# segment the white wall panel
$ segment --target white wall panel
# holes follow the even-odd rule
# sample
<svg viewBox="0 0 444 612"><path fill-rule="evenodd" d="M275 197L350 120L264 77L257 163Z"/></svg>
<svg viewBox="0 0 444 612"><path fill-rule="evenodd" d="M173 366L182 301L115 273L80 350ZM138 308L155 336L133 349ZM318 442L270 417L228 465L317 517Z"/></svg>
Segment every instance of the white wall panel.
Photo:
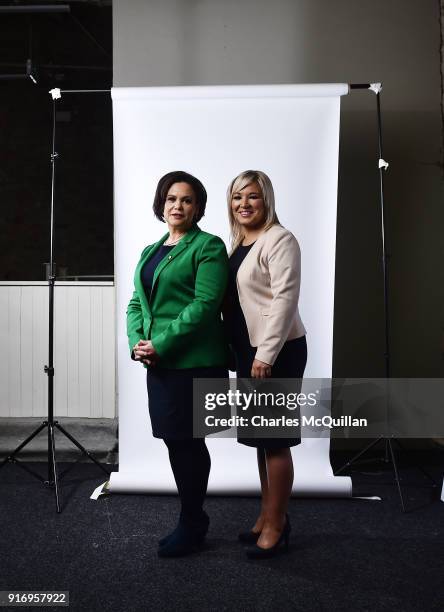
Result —
<svg viewBox="0 0 444 612"><path fill-rule="evenodd" d="M8 329L9 333L6 345L6 353L2 353L2 360L7 358L8 364L6 382L8 389L8 406L9 415L13 409L17 416L24 416L22 409L21 387L20 383L21 373L21 363L20 358L22 347L20 328L20 311L22 287L14 291L11 287L8 292Z"/></svg>
<svg viewBox="0 0 444 612"><path fill-rule="evenodd" d="M102 349L101 361L103 374L104 378L102 386L102 395L101 400L103 406L113 406L113 416L116 404L116 398L115 372L116 358L115 342L116 334L116 318L114 298L114 291L102 291L101 317L102 325L102 337L101 341ZM106 382L112 372L112 384Z"/></svg>
<svg viewBox="0 0 444 612"><path fill-rule="evenodd" d="M23 415L30 411L32 414L33 396L32 392L33 384L32 351L31 348L33 321L32 313L33 303L33 287L22 287L20 294L20 307L19 311L20 327L19 345L20 349L20 368L19 372L20 398L20 408Z"/></svg>
<svg viewBox="0 0 444 612"><path fill-rule="evenodd" d="M91 391L91 323L89 315L90 313L90 297L88 292L84 291L80 291L78 295L79 305L79 357L81 354L81 359L79 359L79 394L80 392L79 402L85 412L90 414L91 400L90 401Z"/></svg>
<svg viewBox="0 0 444 612"><path fill-rule="evenodd" d="M48 290L46 286L33 286L33 305L32 316L33 320L32 333L32 399L33 403L32 408L32 416L38 416L46 413L47 409L47 379L43 372L43 365L46 364L48 357L48 337L47 333L48 325ZM4 289L0 287L0 294ZM13 410L10 416L14 416Z"/></svg>
<svg viewBox="0 0 444 612"><path fill-rule="evenodd" d="M91 323L90 327L91 333L90 339L91 345L90 357L91 355L90 369L91 373L90 382L90 412L91 416L100 417L100 409L102 401L102 389L103 385L102 376L103 372L102 367L103 343L102 344L103 332L101 323L102 319L102 294L98 292L90 292L90 310L91 314L90 319Z"/></svg>
<svg viewBox="0 0 444 612"><path fill-rule="evenodd" d="M68 409L67 394L67 361L66 357L67 337L67 329L70 323L66 315L68 297L67 294L67 288L58 286L55 307L54 357L56 375L54 381L54 399L57 416L67 416Z"/></svg>
<svg viewBox="0 0 444 612"><path fill-rule="evenodd" d="M3 356L9 352L9 319L8 315L9 311L9 290L4 290L0 292L0 354ZM9 415L9 387L8 383L9 373L9 359L3 358L0 362L0 417Z"/></svg>
<svg viewBox="0 0 444 612"><path fill-rule="evenodd" d="M55 367L54 394L54 412L56 416L111 418L115 417L115 320L114 287L112 283L57 283L55 293L54 362ZM47 377L43 370L48 361L48 287L46 283L17 283L2 282L0 286L0 417L44 417L47 412Z"/></svg>
<svg viewBox="0 0 444 612"><path fill-rule="evenodd" d="M80 388L78 383L79 379L79 321L79 292L77 292L68 301L66 309L66 316L70 323L67 329L67 347L66 351L67 365L67 380L68 414L75 414L77 407L81 407L80 398Z"/></svg>

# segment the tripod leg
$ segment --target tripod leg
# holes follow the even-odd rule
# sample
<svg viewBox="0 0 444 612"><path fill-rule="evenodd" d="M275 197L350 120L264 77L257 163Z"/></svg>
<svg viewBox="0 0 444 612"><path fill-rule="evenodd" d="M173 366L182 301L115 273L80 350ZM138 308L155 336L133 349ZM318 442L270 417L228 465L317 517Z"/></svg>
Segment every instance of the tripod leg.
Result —
<svg viewBox="0 0 444 612"><path fill-rule="evenodd" d="M17 459L16 458L13 462L14 464L33 476L39 480L43 483L46 484L47 481L39 474L24 463L23 463Z"/></svg>
<svg viewBox="0 0 444 612"><path fill-rule="evenodd" d="M27 438L7 457L0 463L0 468L4 466L6 463L14 461L14 458L21 450L23 448L43 429L47 426L47 422L45 421Z"/></svg>
<svg viewBox="0 0 444 612"><path fill-rule="evenodd" d="M389 444L389 439L387 438L385 439L384 448L384 463L389 463L390 459Z"/></svg>
<svg viewBox="0 0 444 612"><path fill-rule="evenodd" d="M433 483L433 487L437 487L438 485L431 475L423 468L419 465L415 465L414 467L415 467L423 473L427 478L429 480ZM393 439L404 452L406 452L405 448L397 438L393 438Z"/></svg>
<svg viewBox="0 0 444 612"><path fill-rule="evenodd" d="M382 438L381 437L374 440L369 444L362 450L360 451L354 456L345 464L335 472L334 473L335 476L351 465L364 454L374 446L379 443Z"/></svg>
<svg viewBox="0 0 444 612"><path fill-rule="evenodd" d="M53 443L52 445L53 437L53 426L51 420L48 424L48 429L47 433L48 441L48 455L47 464L48 478L47 482L50 487L53 480L53 466L55 458L55 454L53 451Z"/></svg>
<svg viewBox="0 0 444 612"><path fill-rule="evenodd" d="M56 461L55 450L54 431L54 427L50 422L49 427L50 447L50 451L51 461L52 473L55 490L56 504L57 512L60 513L61 511L60 507L59 498L58 479Z"/></svg>
<svg viewBox="0 0 444 612"><path fill-rule="evenodd" d="M396 481L400 498L401 504L401 505L403 512L406 512L403 496L401 487L400 482L398 470L394 452L392 446L391 439L388 439L388 446L389 448Z"/></svg>
<svg viewBox="0 0 444 612"><path fill-rule="evenodd" d="M96 460L92 454L88 451L70 434L57 422L55 422L55 425L70 441L84 454L109 476L110 472L105 468L104 468L100 462Z"/></svg>

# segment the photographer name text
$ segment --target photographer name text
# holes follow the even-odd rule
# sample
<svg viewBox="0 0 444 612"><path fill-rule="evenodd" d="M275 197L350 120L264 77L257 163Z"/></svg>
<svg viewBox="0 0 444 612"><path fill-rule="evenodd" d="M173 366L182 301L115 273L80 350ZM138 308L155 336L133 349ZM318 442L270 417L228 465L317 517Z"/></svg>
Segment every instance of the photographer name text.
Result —
<svg viewBox="0 0 444 612"><path fill-rule="evenodd" d="M301 419L282 416L274 418L266 417L262 415L255 415L250 417L235 415L225 418L220 418L208 414L205 418L205 425L208 427L271 427L297 427L301 425L305 427L326 428L333 429L333 428L356 427L364 428L368 426L368 421L364 418L354 418L348 415L335 418L329 415L325 415L321 417L309 416L302 416Z"/></svg>

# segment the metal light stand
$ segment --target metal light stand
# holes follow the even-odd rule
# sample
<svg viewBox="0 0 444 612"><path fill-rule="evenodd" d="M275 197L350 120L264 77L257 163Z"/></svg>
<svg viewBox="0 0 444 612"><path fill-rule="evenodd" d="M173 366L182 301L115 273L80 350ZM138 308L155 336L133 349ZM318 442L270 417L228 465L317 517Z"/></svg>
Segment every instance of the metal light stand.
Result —
<svg viewBox="0 0 444 612"><path fill-rule="evenodd" d="M380 91L383 89L380 83L372 84L350 84L350 89L365 89L373 91L376 95L378 128L379 174L379 183L381 218L382 264L384 295L384 320L385 342L384 361L385 359L385 376L388 380L391 374L389 325L388 284L388 264L386 230L386 221L384 201L384 173L388 166L383 157L382 124L380 102ZM400 499L402 511L406 512L405 504L402 490L400 482L399 471L393 447L394 442L402 449L404 448L399 441L394 435L387 432L387 435L382 435L377 438L367 445L364 449L360 451L334 473L336 475L349 467L370 450L381 442L384 444L384 462L391 462ZM435 488L437 484L433 479L422 467L418 466L421 471L433 484ZM389 401L387 404L387 420L388 422Z"/></svg>
<svg viewBox="0 0 444 612"><path fill-rule="evenodd" d="M66 437L87 457L109 476L109 471L95 459L93 455L88 451L54 419L54 304L54 291L56 276L55 267L53 259L54 233L55 176L56 172L56 162L58 158L58 154L55 149L56 141L56 102L61 96L62 91L54 88L51 92L53 103L52 144L51 157L51 200L50 223L50 259L48 279L49 299L49 340L48 365L44 365L44 371L48 377L48 418L8 456L0 464L0 468L9 463L17 464L49 487L54 487L57 513L61 512L59 496L59 482L73 466L69 467L58 476L57 469L55 447L54 428L56 428ZM16 456L27 444L45 428L47 428L48 442L48 476L47 481L39 474L18 460ZM63 93L76 93L109 92L109 90L64 90Z"/></svg>

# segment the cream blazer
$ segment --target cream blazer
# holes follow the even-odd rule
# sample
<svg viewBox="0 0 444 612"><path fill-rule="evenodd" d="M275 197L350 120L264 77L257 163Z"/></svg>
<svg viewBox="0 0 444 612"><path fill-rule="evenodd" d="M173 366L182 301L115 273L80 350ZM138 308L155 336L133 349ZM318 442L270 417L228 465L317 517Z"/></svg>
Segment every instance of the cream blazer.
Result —
<svg viewBox="0 0 444 612"><path fill-rule="evenodd" d="M250 342L253 347L257 347L256 359L273 365L285 341L303 336L306 332L299 314L298 306L301 271L301 258L299 245L293 234L279 224L275 224L262 234L258 238L240 266L236 278L240 304L246 321Z"/></svg>

